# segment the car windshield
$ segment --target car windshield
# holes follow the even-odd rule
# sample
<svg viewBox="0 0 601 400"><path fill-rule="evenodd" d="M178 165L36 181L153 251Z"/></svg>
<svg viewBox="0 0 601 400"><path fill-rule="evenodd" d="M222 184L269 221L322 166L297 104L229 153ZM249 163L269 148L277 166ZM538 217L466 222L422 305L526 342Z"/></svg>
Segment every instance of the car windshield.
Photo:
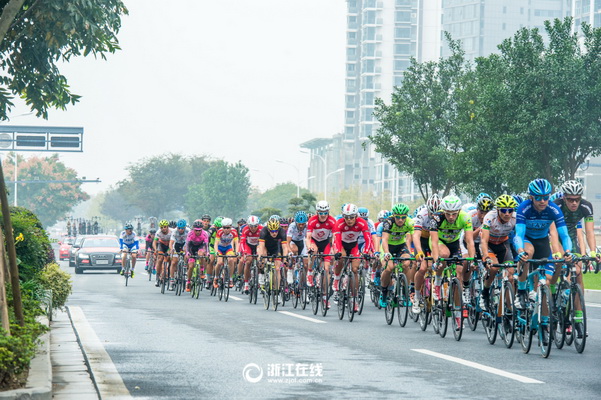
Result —
<svg viewBox="0 0 601 400"><path fill-rule="evenodd" d="M72 238L68 238L64 240L64 244L71 245L73 245L74 241L74 239Z"/></svg>
<svg viewBox="0 0 601 400"><path fill-rule="evenodd" d="M83 243L82 247L86 248L95 247L119 247L119 244L116 238L94 238L90 239L86 239Z"/></svg>

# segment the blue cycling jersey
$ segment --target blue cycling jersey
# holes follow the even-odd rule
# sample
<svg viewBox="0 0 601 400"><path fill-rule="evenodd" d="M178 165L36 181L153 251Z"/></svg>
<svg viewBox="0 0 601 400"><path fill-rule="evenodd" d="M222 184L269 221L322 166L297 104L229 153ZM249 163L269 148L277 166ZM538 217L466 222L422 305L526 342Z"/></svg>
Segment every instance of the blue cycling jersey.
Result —
<svg viewBox="0 0 601 400"><path fill-rule="evenodd" d="M376 232L377 237L382 237L384 228L384 224L382 221L378 226Z"/></svg>
<svg viewBox="0 0 601 400"><path fill-rule="evenodd" d="M563 247L567 251L572 250L572 242L569 236L563 213L559 207L551 201L548 205L542 212L536 211L530 199L521 203L517 209L516 218L516 231L515 244L518 249L524 247L524 239L527 237L533 239L540 239L547 238L549 234L549 227L554 221Z"/></svg>

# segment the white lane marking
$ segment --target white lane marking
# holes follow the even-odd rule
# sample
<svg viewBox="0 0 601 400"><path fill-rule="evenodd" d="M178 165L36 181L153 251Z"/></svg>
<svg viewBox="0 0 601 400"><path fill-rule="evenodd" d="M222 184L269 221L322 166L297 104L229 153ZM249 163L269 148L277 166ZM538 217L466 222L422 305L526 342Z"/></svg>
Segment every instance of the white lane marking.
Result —
<svg viewBox="0 0 601 400"><path fill-rule="evenodd" d="M237 301L242 301L244 300L235 296L230 295L229 298Z"/></svg>
<svg viewBox="0 0 601 400"><path fill-rule="evenodd" d="M477 363L465 360L455 357L432 351L425 349L410 349L413 351L421 353L443 359L487 372L515 380L524 383L536 383L540 384L544 382L515 374L495 368L487 366Z"/></svg>
<svg viewBox="0 0 601 400"><path fill-rule="evenodd" d="M595 303L586 303L586 307L588 307L601 308L601 304Z"/></svg>
<svg viewBox="0 0 601 400"><path fill-rule="evenodd" d="M320 320L313 318L305 316L290 312L286 311L277 311L280 313L294 317L306 320L311 322L318 323L326 323L326 321Z"/></svg>
<svg viewBox="0 0 601 400"><path fill-rule="evenodd" d="M111 359L92 327L90 325L80 307L70 306L68 308L74 328L88 360L93 377L100 392L101 398L110 398L131 399L132 397L124 384L122 379Z"/></svg>

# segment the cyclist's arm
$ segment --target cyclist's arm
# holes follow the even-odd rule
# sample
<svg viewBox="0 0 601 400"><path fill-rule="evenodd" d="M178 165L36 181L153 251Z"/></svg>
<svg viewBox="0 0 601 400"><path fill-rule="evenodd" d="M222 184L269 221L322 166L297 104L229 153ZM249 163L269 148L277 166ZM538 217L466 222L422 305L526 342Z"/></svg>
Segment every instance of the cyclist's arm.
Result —
<svg viewBox="0 0 601 400"><path fill-rule="evenodd" d="M383 232L382 234L381 247L383 251L383 253L389 253L389 248L388 243L390 234L387 232Z"/></svg>
<svg viewBox="0 0 601 400"><path fill-rule="evenodd" d="M580 254L582 255L586 255L586 245L587 241L585 241L585 235L584 235L582 227L581 228L580 224L576 231L577 233L577 237L579 246Z"/></svg>
<svg viewBox="0 0 601 400"><path fill-rule="evenodd" d="M592 217L589 219L585 219L586 243L587 241L589 248L590 251L596 251L597 246L596 243L596 239L594 231L594 220ZM584 243L583 239L580 243ZM582 253L585 254L587 253Z"/></svg>
<svg viewBox="0 0 601 400"><path fill-rule="evenodd" d="M475 248L473 234L475 233L471 230L464 230L464 238L467 245L468 255L470 258L474 258L475 254Z"/></svg>
<svg viewBox="0 0 601 400"><path fill-rule="evenodd" d="M488 241L490 237L490 231L487 229L482 229L481 232L480 249L483 260L485 260L488 258L489 250L488 245Z"/></svg>
<svg viewBox="0 0 601 400"><path fill-rule="evenodd" d="M123 239L121 236L119 239L120 246L120 250L123 250L124 242L123 243Z"/></svg>
<svg viewBox="0 0 601 400"><path fill-rule="evenodd" d="M233 242L232 240L232 245L234 252L236 252L237 254L239 246L238 237L234 237Z"/></svg>
<svg viewBox="0 0 601 400"><path fill-rule="evenodd" d="M438 246L439 238L438 231L430 231L431 251L433 260L438 260L439 256L439 244Z"/></svg>
<svg viewBox="0 0 601 400"><path fill-rule="evenodd" d="M412 235L414 245L416 254L422 252L423 252L423 250L421 244L421 228L419 229L414 229L414 231Z"/></svg>

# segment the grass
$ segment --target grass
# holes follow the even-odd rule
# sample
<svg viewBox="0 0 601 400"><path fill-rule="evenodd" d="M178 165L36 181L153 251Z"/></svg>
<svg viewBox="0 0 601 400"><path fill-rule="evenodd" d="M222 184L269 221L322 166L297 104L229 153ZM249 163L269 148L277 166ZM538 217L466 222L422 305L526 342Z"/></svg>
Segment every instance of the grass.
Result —
<svg viewBox="0 0 601 400"><path fill-rule="evenodd" d="M601 272L597 274L595 274L592 272L588 272L588 273L583 275L584 285L585 289L588 289L601 290Z"/></svg>

